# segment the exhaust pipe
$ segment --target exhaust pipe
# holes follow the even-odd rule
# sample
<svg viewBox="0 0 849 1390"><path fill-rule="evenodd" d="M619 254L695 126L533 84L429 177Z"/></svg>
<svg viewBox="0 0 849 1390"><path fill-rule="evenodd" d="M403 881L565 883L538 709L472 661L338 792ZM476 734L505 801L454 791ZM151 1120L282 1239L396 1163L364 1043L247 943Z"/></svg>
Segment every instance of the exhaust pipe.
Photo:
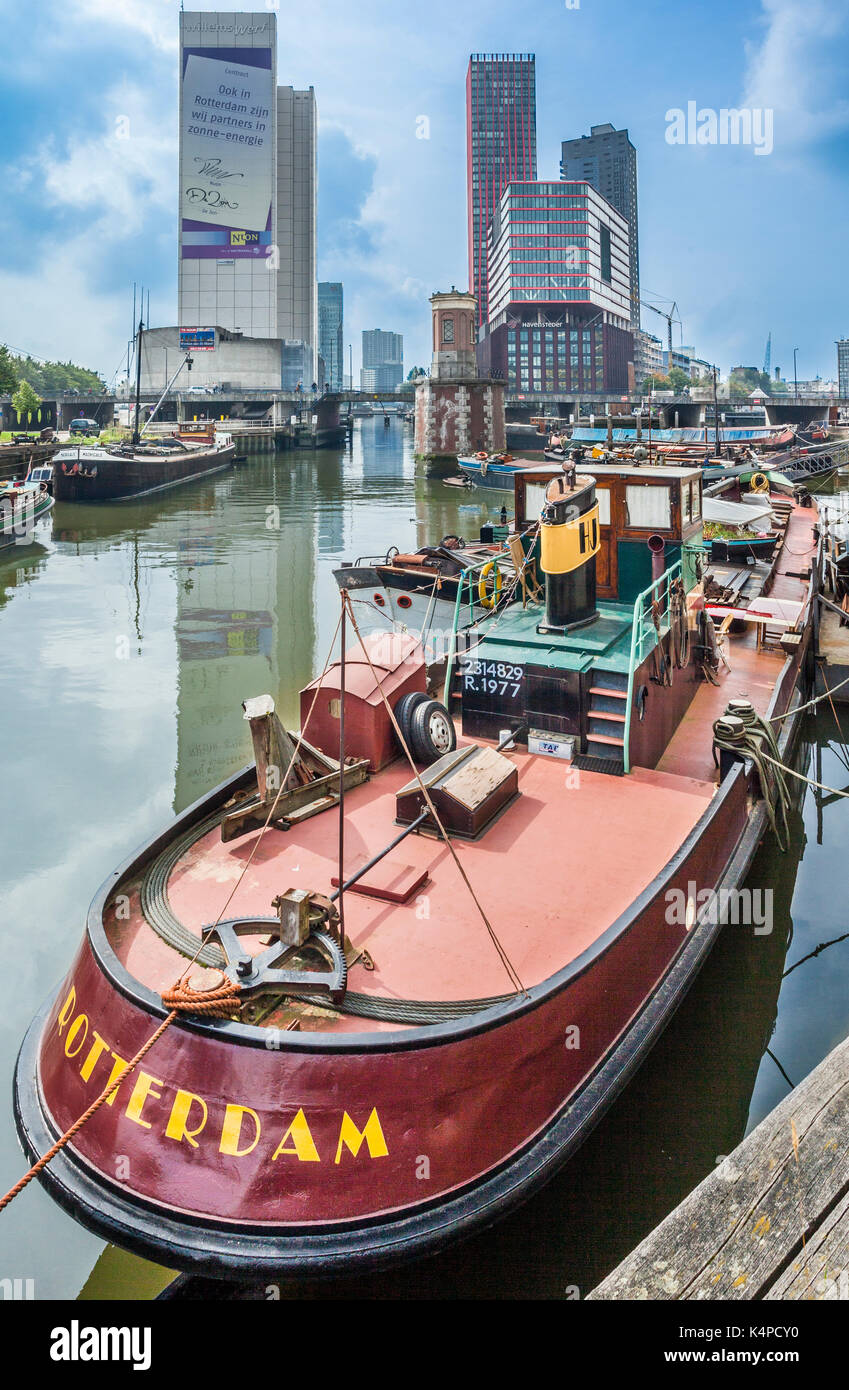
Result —
<svg viewBox="0 0 849 1390"><path fill-rule="evenodd" d="M647 541L647 545L650 551L652 560L652 583L656 582L663 576L665 569L665 541L663 537L657 534L652 534Z"/></svg>

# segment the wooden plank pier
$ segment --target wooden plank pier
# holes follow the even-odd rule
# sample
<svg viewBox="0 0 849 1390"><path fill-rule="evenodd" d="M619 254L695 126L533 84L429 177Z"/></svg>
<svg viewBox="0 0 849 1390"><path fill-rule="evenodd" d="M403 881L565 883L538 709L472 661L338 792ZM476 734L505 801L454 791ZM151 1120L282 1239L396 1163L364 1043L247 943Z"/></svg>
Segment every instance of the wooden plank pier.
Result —
<svg viewBox="0 0 849 1390"><path fill-rule="evenodd" d="M798 1300L849 1299L849 1042L846 1038L756 1127L642 1243L587 1296L592 1300Z"/></svg>

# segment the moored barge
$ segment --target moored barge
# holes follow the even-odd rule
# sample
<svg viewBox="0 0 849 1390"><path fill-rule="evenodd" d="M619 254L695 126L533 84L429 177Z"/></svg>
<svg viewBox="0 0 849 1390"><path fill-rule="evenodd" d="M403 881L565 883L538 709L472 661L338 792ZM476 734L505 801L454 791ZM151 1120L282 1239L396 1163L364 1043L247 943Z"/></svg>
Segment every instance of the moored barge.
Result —
<svg viewBox="0 0 849 1390"><path fill-rule="evenodd" d="M235 447L231 434L215 431L214 425L198 427L180 427L170 436L102 447L70 445L56 453L53 460L53 490L56 501L83 502L119 501L158 492L220 472L230 467L234 461Z"/></svg>
<svg viewBox="0 0 849 1390"><path fill-rule="evenodd" d="M680 1002L723 925L722 894L738 888L770 819L781 833L781 773L771 777L763 750L791 758L807 681L820 560L811 510L792 504L786 563L780 553L770 581L781 615L751 614L725 633L721 662L704 601L700 469L606 467L581 475L553 470L516 479L516 529L545 596L523 596L481 620L478 646L448 668L443 704L431 698L421 647L405 634L363 636L301 693L301 734L285 733L267 697L246 702L256 761L185 812L112 874L94 899L76 962L26 1034L15 1075L17 1128L30 1155L42 1155L110 1085L117 1088L40 1175L54 1196L92 1230L168 1266L228 1277L360 1270L423 1254L496 1219L540 1187L573 1153L636 1070ZM192 998L131 1073L125 1066L174 1008L174 978L183 977ZM191 1002L231 990L222 1019L193 1014ZM343 612L357 628L356 598L343 594Z"/></svg>

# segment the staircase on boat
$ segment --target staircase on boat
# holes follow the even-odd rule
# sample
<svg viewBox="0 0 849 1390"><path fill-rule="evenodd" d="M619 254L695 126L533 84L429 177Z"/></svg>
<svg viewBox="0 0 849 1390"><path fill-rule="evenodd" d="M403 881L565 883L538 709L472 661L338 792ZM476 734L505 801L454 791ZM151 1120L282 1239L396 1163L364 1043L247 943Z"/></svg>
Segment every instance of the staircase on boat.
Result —
<svg viewBox="0 0 849 1390"><path fill-rule="evenodd" d="M587 718L587 751L574 757L573 765L579 769L621 775L624 771L624 747L628 685L628 673L596 666L592 671Z"/></svg>

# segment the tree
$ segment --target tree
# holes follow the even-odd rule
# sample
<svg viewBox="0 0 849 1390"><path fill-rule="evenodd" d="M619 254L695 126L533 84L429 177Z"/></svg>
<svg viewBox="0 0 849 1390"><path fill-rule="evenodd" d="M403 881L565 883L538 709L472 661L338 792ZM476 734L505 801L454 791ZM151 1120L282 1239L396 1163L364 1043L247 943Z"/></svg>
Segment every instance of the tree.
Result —
<svg viewBox="0 0 849 1390"><path fill-rule="evenodd" d="M733 368L729 380L729 394L733 397L749 396L755 390L770 394L773 384L768 375L752 367L740 367Z"/></svg>
<svg viewBox="0 0 849 1390"><path fill-rule="evenodd" d="M18 385L18 374L15 367L14 360L7 347L0 345L0 394L12 393Z"/></svg>
<svg viewBox="0 0 849 1390"><path fill-rule="evenodd" d="M684 393L690 386L691 380L688 374L681 368L677 366L673 366L669 371L668 378L671 388L678 394Z"/></svg>
<svg viewBox="0 0 849 1390"><path fill-rule="evenodd" d="M18 380L25 378L42 397L54 393L77 392L84 395L105 393L105 385L98 373L69 362L41 362L29 357L24 358L9 356Z"/></svg>
<svg viewBox="0 0 849 1390"><path fill-rule="evenodd" d="M19 425L28 426L41 404L41 399L31 385L25 380L21 380L12 397L12 405L17 414Z"/></svg>
<svg viewBox="0 0 849 1390"><path fill-rule="evenodd" d="M643 386L643 390L647 392L649 389L667 391L673 389L670 379L659 374L651 374L644 379Z"/></svg>

